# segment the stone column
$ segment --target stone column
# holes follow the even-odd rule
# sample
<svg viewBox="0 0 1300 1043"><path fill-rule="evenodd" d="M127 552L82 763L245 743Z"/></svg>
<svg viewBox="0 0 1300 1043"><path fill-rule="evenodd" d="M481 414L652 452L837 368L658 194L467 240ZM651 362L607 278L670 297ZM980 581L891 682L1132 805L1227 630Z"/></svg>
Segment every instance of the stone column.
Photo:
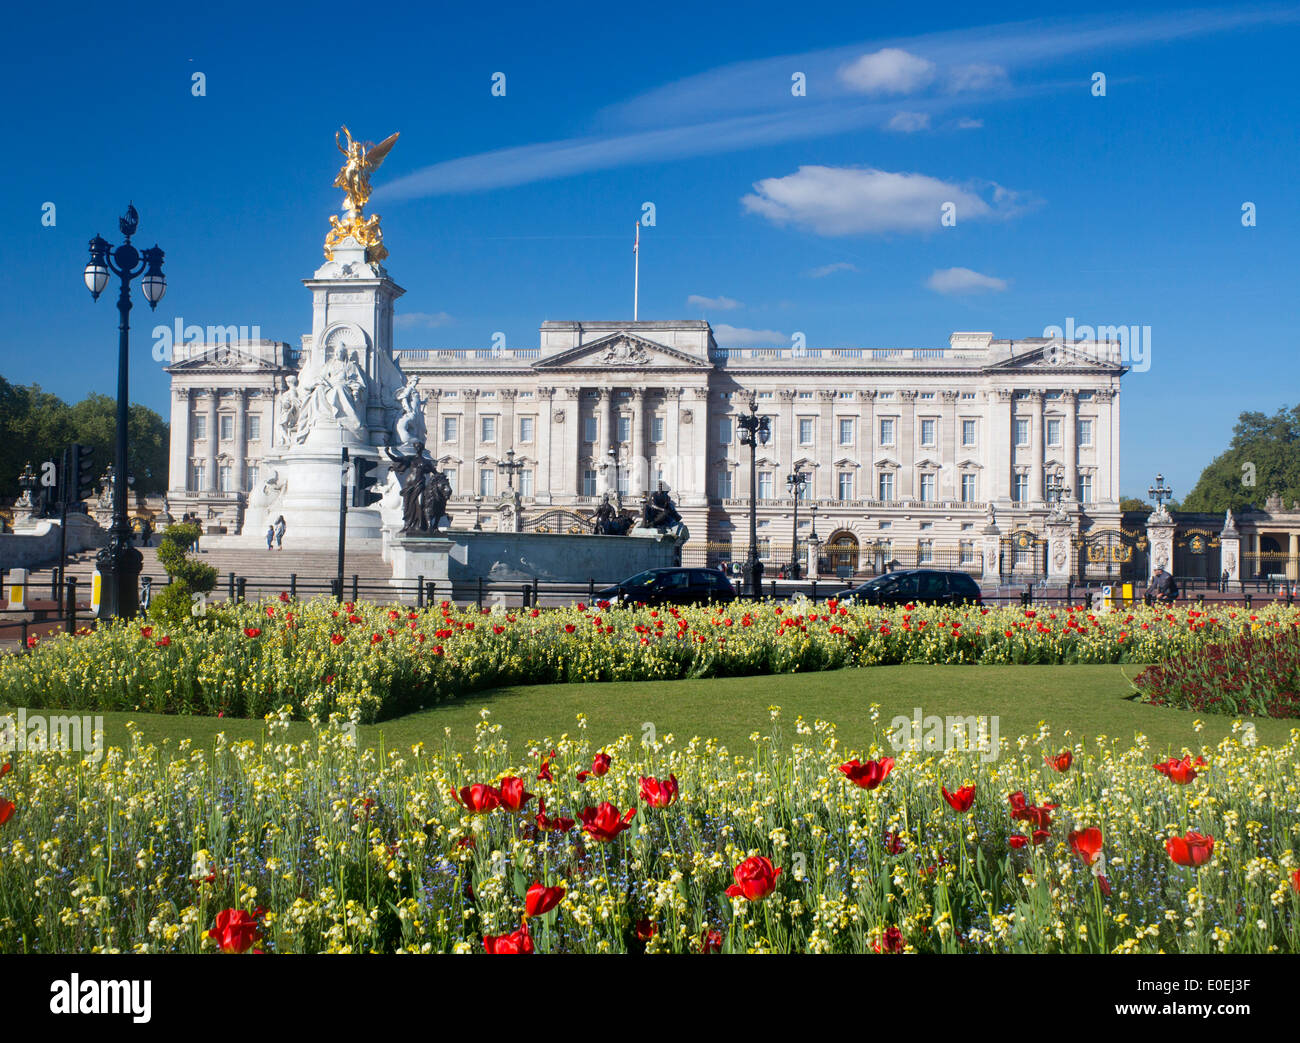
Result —
<svg viewBox="0 0 1300 1043"><path fill-rule="evenodd" d="M874 457L876 437L874 409L876 394L875 390L860 390L858 394L860 405L861 427L857 449L861 467L858 492L860 499L865 501L876 500L879 490L875 484Z"/></svg>
<svg viewBox="0 0 1300 1043"><path fill-rule="evenodd" d="M906 501L918 500L916 485L916 469L915 406L917 395L916 390L903 390L898 393L901 400L900 416L899 449L900 463L898 499Z"/></svg>
<svg viewBox="0 0 1300 1043"><path fill-rule="evenodd" d="M992 483L986 494L988 501L1011 502L1013 493L1014 457L1014 403L1013 390L1009 388L999 388L993 393L996 397L993 410L994 428L989 439L991 457L990 464Z"/></svg>
<svg viewBox="0 0 1300 1043"><path fill-rule="evenodd" d="M1221 570L1227 572L1229 584L1236 584L1240 582L1241 576L1241 564L1240 537L1230 511L1226 511L1225 516L1225 523L1220 535L1220 546Z"/></svg>
<svg viewBox="0 0 1300 1043"><path fill-rule="evenodd" d="M208 390L208 448L207 459L206 492L213 493L219 491L218 468L218 452L220 431L219 422L219 389L213 388Z"/></svg>
<svg viewBox="0 0 1300 1043"><path fill-rule="evenodd" d="M582 418L583 388L579 386L569 386L564 388L563 408L559 410L563 418L564 431L561 436L562 450L557 482L567 486L570 495L582 495L582 454L583 450L582 431ZM564 475L567 471L567 478L565 482Z"/></svg>
<svg viewBox="0 0 1300 1043"><path fill-rule="evenodd" d="M834 478L834 469L833 465L836 442L834 429L833 405L838 393L834 390L822 389L817 392L819 403L818 429L814 451L816 463L811 480L810 495L812 499L826 501L834 498L832 486Z"/></svg>
<svg viewBox="0 0 1300 1043"><path fill-rule="evenodd" d="M1292 531L1289 535L1288 555L1285 570L1288 581L1295 582L1300 576L1300 534Z"/></svg>
<svg viewBox="0 0 1300 1043"><path fill-rule="evenodd" d="M538 386L535 391L539 405L536 431L538 464L534 481L534 499L538 505L547 505L553 502L552 490L554 481L552 469L552 452L554 415L553 400L555 389L550 386Z"/></svg>
<svg viewBox="0 0 1300 1043"><path fill-rule="evenodd" d="M1045 501L1044 478L1045 437L1044 432L1044 393L1035 389L1029 395L1031 406L1031 420L1029 497L1030 505Z"/></svg>
<svg viewBox="0 0 1300 1043"><path fill-rule="evenodd" d="M940 438L941 468L939 482L938 499L945 501L956 501L961 497L957 475L956 403L958 395L958 391L946 390L942 392L943 405L941 422L942 430Z"/></svg>
<svg viewBox="0 0 1300 1043"><path fill-rule="evenodd" d="M692 429L685 435L688 445L687 452L683 454L688 464L684 496L690 499L692 506L706 506L709 493L708 474L709 441L708 434L712 418L709 390L707 386L693 386L690 410L690 423L683 417L684 426Z"/></svg>
<svg viewBox="0 0 1300 1043"><path fill-rule="evenodd" d="M442 392L440 388L420 389L421 395L425 403L426 439L426 449L436 461L440 455L439 447L442 434L441 428L440 403Z"/></svg>
<svg viewBox="0 0 1300 1043"><path fill-rule="evenodd" d="M1119 477L1116 462L1112 457L1111 416L1114 392L1110 389L1099 389L1093 394L1097 407L1094 437L1096 448L1097 468L1096 499L1101 502L1114 502L1118 500L1117 485Z"/></svg>
<svg viewBox="0 0 1300 1043"><path fill-rule="evenodd" d="M234 450L234 471L233 475L235 492L243 494L247 492L246 468L247 450L247 394L244 389L236 390L236 412L234 422L235 445Z"/></svg>
<svg viewBox="0 0 1300 1043"><path fill-rule="evenodd" d="M683 390L679 387L670 387L665 389L665 425L663 455L665 466L665 482L669 487L674 499L680 499L684 469L682 459L681 400Z"/></svg>
<svg viewBox="0 0 1300 1043"><path fill-rule="evenodd" d="M170 435L169 466L169 489L179 492L188 490L190 485L189 474L190 459L192 454L191 435L191 389L181 388L176 391L173 401Z"/></svg>
<svg viewBox="0 0 1300 1043"><path fill-rule="evenodd" d="M1065 484L1071 491L1071 496L1077 501L1080 497L1077 442L1077 391L1070 389L1062 391L1061 399L1065 413L1063 421L1063 445L1065 476Z"/></svg>
<svg viewBox="0 0 1300 1043"><path fill-rule="evenodd" d="M783 436L777 434L775 449L779 459L784 446L786 468L788 473L793 471L795 461L798 457L799 448L794 413L795 390L786 388L779 390L780 402L778 428L784 432ZM774 475L774 481L777 489L784 487L784 475ZM774 490L778 499L782 494Z"/></svg>
<svg viewBox="0 0 1300 1043"><path fill-rule="evenodd" d="M634 499L639 498L648 488L649 463L646 457L645 428L645 406L646 398L645 389L639 387L632 390L631 399L631 441L629 467L629 498Z"/></svg>
<svg viewBox="0 0 1300 1043"><path fill-rule="evenodd" d="M501 421L504 430L499 432L498 443L502 460L509 450L514 448L517 436L515 405L518 392L512 388L507 388L497 391L503 403Z"/></svg>

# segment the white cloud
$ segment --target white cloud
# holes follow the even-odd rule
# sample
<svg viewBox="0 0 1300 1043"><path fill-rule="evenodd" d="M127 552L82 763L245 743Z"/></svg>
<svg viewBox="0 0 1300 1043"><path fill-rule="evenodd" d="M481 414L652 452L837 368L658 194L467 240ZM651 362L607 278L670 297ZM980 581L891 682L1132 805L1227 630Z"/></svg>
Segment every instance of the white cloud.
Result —
<svg viewBox="0 0 1300 1043"><path fill-rule="evenodd" d="M890 172L869 168L846 168L802 165L795 174L755 182L754 192L741 197L743 208L777 223L805 226L820 235L833 236L897 231L912 232L940 229L941 209L946 202L954 204L958 221L976 220L1008 215L1015 207L1016 194L994 185L994 199L997 210L974 191L923 174Z"/></svg>
<svg viewBox="0 0 1300 1043"><path fill-rule="evenodd" d="M909 112L903 111L895 114L886 125L886 129L904 133L912 133L930 128L930 117L928 113Z"/></svg>
<svg viewBox="0 0 1300 1043"><path fill-rule="evenodd" d="M867 94L908 94L928 84L935 74L935 63L898 48L884 48L863 56L839 68L838 73L839 80L851 89Z"/></svg>
<svg viewBox="0 0 1300 1043"><path fill-rule="evenodd" d="M780 331L737 327L719 323L712 326L715 339L720 345L753 346L788 343L790 338Z"/></svg>
<svg viewBox="0 0 1300 1043"><path fill-rule="evenodd" d="M981 129L984 125L984 120L979 118L963 117L957 121L956 125L958 129Z"/></svg>
<svg viewBox="0 0 1300 1043"><path fill-rule="evenodd" d="M687 308L697 308L705 310L732 310L743 306L741 302L725 296L721 296L714 298L693 294L687 297Z"/></svg>
<svg viewBox="0 0 1300 1043"><path fill-rule="evenodd" d="M949 295L988 292L1001 292L1007 289L1007 281L996 277L985 275L964 267L953 267L946 269L936 269L926 282L927 287L936 292Z"/></svg>
<svg viewBox="0 0 1300 1043"><path fill-rule="evenodd" d="M811 270L806 273L809 277L817 279L823 278L832 274L838 271L848 271L857 272L858 270L854 264L847 262L836 262L817 267Z"/></svg>
<svg viewBox="0 0 1300 1043"><path fill-rule="evenodd" d="M396 329L434 328L451 325L455 321L450 314L444 311L436 313L412 312L399 313L394 315L393 324Z"/></svg>
<svg viewBox="0 0 1300 1043"><path fill-rule="evenodd" d="M978 91L991 90L1005 86L1008 81L1007 71L1004 67L991 63L970 63L955 66L947 71L947 89L952 92Z"/></svg>

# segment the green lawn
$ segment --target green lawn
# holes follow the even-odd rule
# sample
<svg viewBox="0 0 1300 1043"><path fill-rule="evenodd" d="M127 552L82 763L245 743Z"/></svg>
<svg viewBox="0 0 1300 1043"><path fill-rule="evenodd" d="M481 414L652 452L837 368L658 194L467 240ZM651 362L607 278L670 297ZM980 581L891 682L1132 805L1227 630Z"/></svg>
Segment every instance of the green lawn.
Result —
<svg viewBox="0 0 1300 1043"><path fill-rule="evenodd" d="M738 752L747 747L750 733L770 729L768 706L781 705L785 738L792 736L795 716L836 722L841 740L849 748L863 745L871 730L870 704L879 703L882 725L897 715L911 717L918 706L924 715L998 715L1002 739L1036 732L1040 721L1046 721L1058 741L1066 730L1090 740L1101 734L1127 744L1138 731L1147 735L1156 753L1215 743L1229 732L1232 718L1205 714L1199 735L1192 729L1196 714L1133 703L1126 677L1140 668L1115 666L943 666L909 665L848 669L818 673L697 680L520 686L495 689L467 696L442 706L361 729L361 741L401 750L418 741L441 746L445 729L449 729L453 747L469 748L481 709L487 709L512 744L576 731L576 714L585 713L592 742L605 743L625 734L641 735L644 723L651 722L660 737L672 732L680 743L694 736L716 737ZM233 738L257 737L264 731L262 721L116 713L104 715L108 745L123 745L126 721L134 721L150 741L187 738L204 747L218 730ZM1255 723L1260 743L1285 742L1296 721L1256 719ZM307 724L290 726L290 738L309 735Z"/></svg>

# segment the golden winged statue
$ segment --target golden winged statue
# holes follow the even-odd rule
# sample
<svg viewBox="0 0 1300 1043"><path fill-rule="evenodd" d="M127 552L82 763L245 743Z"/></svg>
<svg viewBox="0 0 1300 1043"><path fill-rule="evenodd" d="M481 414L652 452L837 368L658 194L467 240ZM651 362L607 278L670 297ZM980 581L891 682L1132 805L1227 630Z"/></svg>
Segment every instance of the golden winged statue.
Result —
<svg viewBox="0 0 1300 1043"><path fill-rule="evenodd" d="M336 145L346 160L332 184L345 191L345 205L342 219L331 215L331 229L325 241L325 256L332 261L334 247L350 236L367 249L367 261L380 262L389 255L383 244L378 215L363 216L363 210L371 195L370 174L379 167L399 137L399 133L394 133L377 145L367 141L356 141L345 124L341 130L346 139L346 147L336 132Z"/></svg>

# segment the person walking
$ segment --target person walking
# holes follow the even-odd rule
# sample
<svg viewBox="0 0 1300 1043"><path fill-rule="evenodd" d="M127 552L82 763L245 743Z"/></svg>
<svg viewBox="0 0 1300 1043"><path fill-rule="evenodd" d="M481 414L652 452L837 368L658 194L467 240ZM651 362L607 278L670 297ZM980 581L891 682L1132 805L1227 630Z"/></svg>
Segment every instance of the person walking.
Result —
<svg viewBox="0 0 1300 1043"><path fill-rule="evenodd" d="M282 543L287 526L284 518L281 514L277 519L274 525L274 533L277 551L282 551Z"/></svg>
<svg viewBox="0 0 1300 1043"><path fill-rule="evenodd" d="M268 525L266 536L267 551L273 551L275 535L275 527L273 523Z"/></svg>

